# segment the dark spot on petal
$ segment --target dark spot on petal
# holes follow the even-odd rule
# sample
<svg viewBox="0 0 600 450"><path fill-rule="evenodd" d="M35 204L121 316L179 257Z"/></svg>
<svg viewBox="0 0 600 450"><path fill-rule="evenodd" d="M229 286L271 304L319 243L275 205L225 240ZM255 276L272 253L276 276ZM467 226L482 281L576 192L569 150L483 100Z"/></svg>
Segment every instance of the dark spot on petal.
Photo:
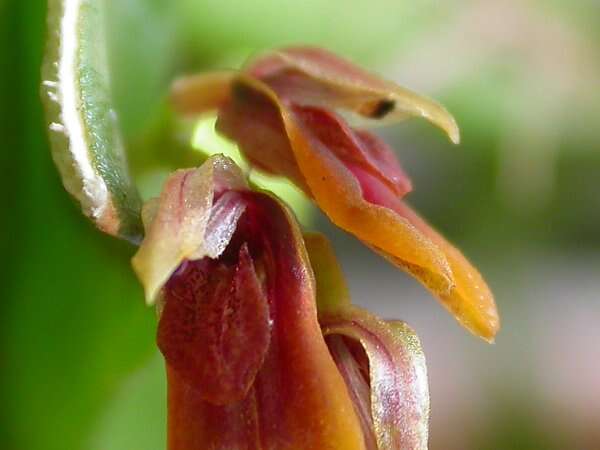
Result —
<svg viewBox="0 0 600 450"><path fill-rule="evenodd" d="M384 117L389 113L394 110L395 106L395 101L387 99L382 100L376 104L370 114L370 117L377 119L380 119Z"/></svg>

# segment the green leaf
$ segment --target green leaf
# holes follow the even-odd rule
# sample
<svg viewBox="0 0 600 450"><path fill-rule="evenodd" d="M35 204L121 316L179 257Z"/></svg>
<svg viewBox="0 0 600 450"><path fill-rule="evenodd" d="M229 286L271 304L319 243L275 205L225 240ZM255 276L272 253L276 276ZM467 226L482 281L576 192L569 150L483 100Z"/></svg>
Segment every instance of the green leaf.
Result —
<svg viewBox="0 0 600 450"><path fill-rule="evenodd" d="M99 0L50 0L48 6L48 42L43 69L42 94L46 108L46 118L50 134L53 157L62 177L64 186L80 203L84 213L91 218L102 231L134 241L139 240L141 234L140 211L141 202L130 176L117 120L112 104L107 61L103 2Z"/></svg>

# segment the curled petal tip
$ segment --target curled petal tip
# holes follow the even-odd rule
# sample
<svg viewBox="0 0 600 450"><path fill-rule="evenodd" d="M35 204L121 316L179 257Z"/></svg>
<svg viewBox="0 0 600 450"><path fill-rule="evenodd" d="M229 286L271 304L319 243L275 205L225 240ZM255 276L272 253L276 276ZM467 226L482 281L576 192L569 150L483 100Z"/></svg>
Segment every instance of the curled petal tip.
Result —
<svg viewBox="0 0 600 450"><path fill-rule="evenodd" d="M464 257L457 259L450 255L449 260L455 274L456 285L449 293L437 295L442 304L447 308L460 324L473 334L491 343L500 329L500 321L494 297L479 273L471 272L475 270ZM473 278L465 279L464 273L473 274Z"/></svg>
<svg viewBox="0 0 600 450"><path fill-rule="evenodd" d="M439 295L440 301L455 317L462 325L475 335L480 337L489 342L493 340L500 327L500 320L494 297L482 276L466 258L456 249L446 242L438 241L439 245L444 249L453 272L456 285L449 293Z"/></svg>
<svg viewBox="0 0 600 450"><path fill-rule="evenodd" d="M444 131L453 144L460 144L460 130L454 117L447 109L437 102L425 96L422 96L409 90L393 84L391 88L395 102L395 108L393 113L389 114L389 120L394 121L402 120L407 117L419 116L427 120L432 124Z"/></svg>
<svg viewBox="0 0 600 450"><path fill-rule="evenodd" d="M483 319L475 321L469 321L459 318L456 319L469 331L474 335L482 339L489 344L494 344L496 336L500 329L500 322L496 311L494 311L494 316L486 315Z"/></svg>
<svg viewBox="0 0 600 450"><path fill-rule="evenodd" d="M454 144L460 143L460 134L455 119L445 108L435 101L367 71L340 57L323 49L307 47L291 47L264 54L258 57L247 66L246 71L254 76L267 82L280 96L298 104L312 104L337 109L347 109L367 118L389 122L396 122L412 117L421 117L444 130Z"/></svg>
<svg viewBox="0 0 600 450"><path fill-rule="evenodd" d="M497 311L495 307L491 313L487 315L485 323L484 323L474 331L471 332L480 337L485 341L490 344L495 344L495 341L497 334L500 330L501 326L500 319Z"/></svg>
<svg viewBox="0 0 600 450"><path fill-rule="evenodd" d="M132 261L133 267L144 287L147 303L152 304L161 288L179 265L196 250L201 243L208 219L212 200L211 168L208 164L199 169L178 170L168 178L157 205L153 202L149 204L148 210L154 210L146 214L155 214L154 218L149 226L147 235Z"/></svg>
<svg viewBox="0 0 600 450"><path fill-rule="evenodd" d="M437 126L444 131L452 143L456 145L460 143L460 130L456 121L452 114L445 108L438 103L425 97L421 97L414 102L418 105L422 116L433 124Z"/></svg>
<svg viewBox="0 0 600 450"><path fill-rule="evenodd" d="M457 145L460 143L461 139L460 133L460 129L453 116L449 115L449 116L451 120L445 128L444 128L450 139L453 144Z"/></svg>

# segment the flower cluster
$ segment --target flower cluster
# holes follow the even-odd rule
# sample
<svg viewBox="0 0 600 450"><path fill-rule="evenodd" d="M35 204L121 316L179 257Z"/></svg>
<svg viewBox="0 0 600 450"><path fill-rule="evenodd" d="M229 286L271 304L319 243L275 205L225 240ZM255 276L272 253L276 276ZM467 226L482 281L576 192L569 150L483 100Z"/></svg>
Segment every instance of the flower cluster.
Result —
<svg viewBox="0 0 600 450"><path fill-rule="evenodd" d="M168 385L168 450L418 450L427 448L429 401L425 360L416 334L403 322L383 320L353 305L333 251L324 236L302 231L290 209L271 193L252 188L234 162L221 155L212 155L199 167L176 170L167 180L159 198L148 200L140 212L138 195L128 174L107 92L108 79L92 46L72 33L96 23L96 8L86 8L87 2L62 4L62 28L49 47L44 86L54 155L65 185L100 229L140 244L132 262L149 304L156 304L159 316L157 342L166 362ZM321 49L290 48L259 55L238 71L213 72L181 79L172 88L173 107L183 116L216 111L218 131L234 142L254 169L291 180L338 226L423 283L467 330L491 342L500 326L493 297L482 277L465 257L422 219L403 199L413 189L392 148L362 126L420 116L443 129L455 143L460 139L454 118L440 105L367 72Z"/></svg>
<svg viewBox="0 0 600 450"><path fill-rule="evenodd" d="M151 301L159 300L158 344L168 365L169 450L220 449L370 449L426 449L429 403L424 359L416 334L403 322L382 320L351 304L344 280L327 240L319 234L303 234L289 209L271 194L249 188L241 172L229 158L215 154L198 169L179 170L170 177L160 198L146 204L143 216L148 233L132 263ZM173 103L180 114L195 115L211 110L217 111L217 130L235 142L254 168L290 179L327 214L333 222L424 283L468 330L491 342L500 325L493 297L479 273L460 253L412 210L403 199L412 186L390 147L370 132L350 126L343 113L369 121L392 121L419 115L444 129L453 141L458 141L458 130L452 117L438 104L376 77L325 51L309 48L290 48L258 56L240 71L203 74L179 80L173 88Z"/></svg>

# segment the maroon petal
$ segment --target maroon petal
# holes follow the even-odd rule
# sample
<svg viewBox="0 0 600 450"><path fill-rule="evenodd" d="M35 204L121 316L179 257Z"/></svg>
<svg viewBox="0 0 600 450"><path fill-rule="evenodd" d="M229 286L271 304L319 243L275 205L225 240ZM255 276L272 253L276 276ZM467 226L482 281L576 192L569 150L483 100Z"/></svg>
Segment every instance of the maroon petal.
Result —
<svg viewBox="0 0 600 450"><path fill-rule="evenodd" d="M158 329L158 344L168 364L180 373L187 382L196 386L204 400L214 404L224 404L239 400L246 395L264 359L269 346L270 335L269 314L266 296L256 274L247 246L240 247L238 264L230 267L207 258L194 262L186 262L164 287L163 294L165 302Z"/></svg>
<svg viewBox="0 0 600 450"><path fill-rule="evenodd" d="M373 134L363 130L353 130L336 114L321 108L296 106L292 109L305 128L311 131L317 139L349 168L356 166L367 172L384 184L397 197L401 197L412 190L411 182L399 163L392 149L384 142Z"/></svg>
<svg viewBox="0 0 600 450"><path fill-rule="evenodd" d="M223 134L237 143L244 156L256 167L270 174L288 177L302 189L309 192L299 169L281 118L280 112L271 100L243 83L234 83L232 89L232 99L223 105L219 112L216 129Z"/></svg>
<svg viewBox="0 0 600 450"><path fill-rule="evenodd" d="M159 328L159 345L166 357L169 388L169 450L238 449L364 450L362 431L343 380L330 355L318 323L314 295L314 281L300 233L290 213L280 202L265 194L246 191L240 194L246 206L244 213L237 222L236 231L227 248L216 261L209 258L183 264L164 288L165 305Z"/></svg>

